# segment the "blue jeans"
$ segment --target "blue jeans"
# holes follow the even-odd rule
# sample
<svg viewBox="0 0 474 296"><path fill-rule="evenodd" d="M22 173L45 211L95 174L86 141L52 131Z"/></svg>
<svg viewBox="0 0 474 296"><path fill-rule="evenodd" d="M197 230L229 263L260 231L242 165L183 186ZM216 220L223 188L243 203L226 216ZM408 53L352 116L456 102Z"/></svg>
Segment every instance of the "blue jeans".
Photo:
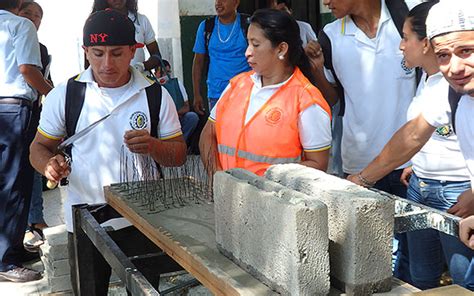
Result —
<svg viewBox="0 0 474 296"><path fill-rule="evenodd" d="M43 212L43 203L42 188L43 190L42 175L35 171L34 175L33 188L32 193L29 213L28 218L28 222L30 225L34 224L45 223Z"/></svg>
<svg viewBox="0 0 474 296"><path fill-rule="evenodd" d="M409 259L409 255L407 239L406 233L397 233L394 235L393 248L393 275L397 278L403 281L411 284L412 282L410 274ZM403 170L399 169L392 172L380 180L375 184L374 188L390 193L403 198L406 198L406 188L400 181L400 177Z"/></svg>
<svg viewBox="0 0 474 296"><path fill-rule="evenodd" d="M199 117L198 116L195 112L188 112L179 118L184 139L187 142L190 136L196 128L199 121Z"/></svg>
<svg viewBox="0 0 474 296"><path fill-rule="evenodd" d="M426 229L407 233L410 256L410 269L414 285L421 289L427 289L439 286L439 280L444 268L444 264L447 263L454 283L465 287L474 291L474 263L473 259L474 251L469 249L456 238L437 231L432 229ZM459 195L470 188L470 181L462 181L458 182L448 181L441 181L430 179L420 178L413 174L410 179L407 195L408 199L428 206L440 210L445 211L455 204Z"/></svg>

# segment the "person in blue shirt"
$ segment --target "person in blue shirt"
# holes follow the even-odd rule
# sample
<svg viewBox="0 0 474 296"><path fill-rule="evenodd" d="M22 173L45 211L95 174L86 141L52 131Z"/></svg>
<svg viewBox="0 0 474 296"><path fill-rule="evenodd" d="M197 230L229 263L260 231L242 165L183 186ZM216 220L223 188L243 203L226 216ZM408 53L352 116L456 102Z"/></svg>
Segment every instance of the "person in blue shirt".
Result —
<svg viewBox="0 0 474 296"><path fill-rule="evenodd" d="M239 0L215 0L215 7L217 16L213 18L214 22L214 26L210 37L208 46L206 46L205 29L205 20L200 23L196 34L196 38L193 51L195 53L193 63L192 75L194 102L194 108L196 112L202 115L204 114L203 99L201 93L200 84L207 62L209 63L208 67L207 84L208 90L209 110L212 109L231 78L243 72L251 70L245 57L245 51L247 47L246 37L241 25L241 19L240 14L236 10L240 2Z"/></svg>

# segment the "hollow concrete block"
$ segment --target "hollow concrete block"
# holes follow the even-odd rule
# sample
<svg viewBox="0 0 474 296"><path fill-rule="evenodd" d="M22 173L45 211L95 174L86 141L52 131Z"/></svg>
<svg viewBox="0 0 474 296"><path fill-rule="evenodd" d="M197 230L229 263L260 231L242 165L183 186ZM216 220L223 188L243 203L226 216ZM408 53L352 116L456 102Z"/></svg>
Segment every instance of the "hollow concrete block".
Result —
<svg viewBox="0 0 474 296"><path fill-rule="evenodd" d="M394 201L386 197L356 185L346 180L330 175L318 170L295 164L270 166L265 175L266 178L303 193L326 204L328 210L330 267L331 281L332 285L352 295L368 295L372 293L390 291L392 274L391 265L394 213Z"/></svg>
<svg viewBox="0 0 474 296"><path fill-rule="evenodd" d="M218 172L214 177L214 196L216 224L216 240L219 250L257 278L278 292L284 295L325 295L330 292L327 220L327 210L324 204L303 194L257 176L249 172L237 168L226 172Z"/></svg>

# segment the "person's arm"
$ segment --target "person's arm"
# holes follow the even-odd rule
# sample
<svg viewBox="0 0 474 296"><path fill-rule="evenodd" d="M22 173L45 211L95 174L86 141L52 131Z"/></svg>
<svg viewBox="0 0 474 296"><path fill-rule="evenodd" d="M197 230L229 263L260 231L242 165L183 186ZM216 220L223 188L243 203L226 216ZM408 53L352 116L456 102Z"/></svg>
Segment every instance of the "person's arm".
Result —
<svg viewBox="0 0 474 296"><path fill-rule="evenodd" d="M474 216L470 216L460 221L459 226L459 235L460 239L465 245L474 250Z"/></svg>
<svg viewBox="0 0 474 296"><path fill-rule="evenodd" d="M348 180L360 185L367 187L368 183L374 183L379 180L398 167L412 158L424 145L430 138L436 127L431 126L424 118L422 114L408 122L397 131L385 146L380 154L365 168L358 174L348 176ZM365 180L367 184L363 184Z"/></svg>
<svg viewBox="0 0 474 296"><path fill-rule="evenodd" d="M27 83L33 88L37 90L40 94L45 95L49 93L50 90L51 92L52 87L43 76L41 72L36 66L27 64L23 64L19 66L19 70L22 75Z"/></svg>
<svg viewBox="0 0 474 296"><path fill-rule="evenodd" d="M176 112L178 112L178 116L180 117L184 115L185 114L190 111L189 102L187 101L185 101L183 106Z"/></svg>
<svg viewBox="0 0 474 296"><path fill-rule="evenodd" d="M199 143L200 156L208 175L212 177L216 171L222 170L219 160L218 153L217 138L216 136L215 123L209 119L206 124L201 133Z"/></svg>
<svg viewBox="0 0 474 296"><path fill-rule="evenodd" d="M147 130L128 130L124 136L124 142L131 152L140 154L149 155L158 163L161 165L170 167L175 166L180 166L184 164L186 159L186 144L182 135L177 136L170 139L162 140L152 137Z"/></svg>
<svg viewBox="0 0 474 296"><path fill-rule="evenodd" d="M337 92L335 88L327 79L324 72L324 58L321 47L319 43L313 40L308 42L305 51L309 59L311 66L312 73L316 81L316 85L315 86L319 89L330 106L334 106L338 102L339 98Z"/></svg>
<svg viewBox="0 0 474 296"><path fill-rule="evenodd" d="M161 67L159 59L154 55L159 55L161 56L158 44L156 41L154 41L146 45L146 47L150 55L149 59L143 62L145 70L151 70L159 66Z"/></svg>
<svg viewBox="0 0 474 296"><path fill-rule="evenodd" d="M458 195L457 202L452 207L447 210L448 213L464 218L474 215L474 194L471 189L464 191L459 197Z"/></svg>
<svg viewBox="0 0 474 296"><path fill-rule="evenodd" d="M206 54L195 53L193 61L192 72L193 95L193 99L194 111L201 115L204 115L203 99L201 95L201 90L200 85L202 77L202 73L204 68L206 58Z"/></svg>
<svg viewBox="0 0 474 296"><path fill-rule="evenodd" d="M304 159L300 164L317 169L322 171L326 171L328 166L329 154L329 149L324 150L316 152L304 152Z"/></svg>
<svg viewBox="0 0 474 296"><path fill-rule="evenodd" d="M37 132L35 138L30 146L30 156L29 156L31 164L35 170L42 174L49 180L59 183L61 179L67 177L70 172L70 168L65 159L62 155L56 153L57 146L60 144L61 140L50 139Z"/></svg>

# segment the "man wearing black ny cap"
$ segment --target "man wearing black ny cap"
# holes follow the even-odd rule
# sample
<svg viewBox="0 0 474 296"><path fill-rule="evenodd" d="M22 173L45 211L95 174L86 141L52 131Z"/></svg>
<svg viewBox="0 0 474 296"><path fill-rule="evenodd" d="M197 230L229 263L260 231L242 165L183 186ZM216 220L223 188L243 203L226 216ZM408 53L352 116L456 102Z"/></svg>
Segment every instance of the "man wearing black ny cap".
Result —
<svg viewBox="0 0 474 296"><path fill-rule="evenodd" d="M76 132L86 128L99 119L110 115L86 135L75 142L71 151L73 160L70 167L62 155L55 155L55 151L62 138L66 135L65 106L67 83L61 83L46 97L36 137L31 147L31 161L36 170L45 175L49 180L57 182L63 177L68 176L69 182L67 199L65 203L65 215L67 230L72 233L72 220L71 205L85 203L91 204L105 203L102 186L120 182L120 160L121 150L124 144L133 153L150 156L158 163L168 166L184 164L186 147L181 131L178 116L172 99L166 89L162 88L161 105L159 114L158 139L151 136L150 112L145 89L154 83L129 65L137 47L142 46L136 42L134 25L128 17L114 10L104 10L92 14L85 23L83 35L84 51L91 66L76 77L76 81L85 84L85 97L81 112L77 122ZM106 295L110 270L100 254L91 259L95 274L89 275L102 284L91 288L90 295ZM73 287L76 288L75 267L71 266ZM131 235L133 226L119 230ZM69 248L73 249L71 234ZM128 241L133 241L134 237L128 237ZM75 264L73 259L70 264Z"/></svg>

